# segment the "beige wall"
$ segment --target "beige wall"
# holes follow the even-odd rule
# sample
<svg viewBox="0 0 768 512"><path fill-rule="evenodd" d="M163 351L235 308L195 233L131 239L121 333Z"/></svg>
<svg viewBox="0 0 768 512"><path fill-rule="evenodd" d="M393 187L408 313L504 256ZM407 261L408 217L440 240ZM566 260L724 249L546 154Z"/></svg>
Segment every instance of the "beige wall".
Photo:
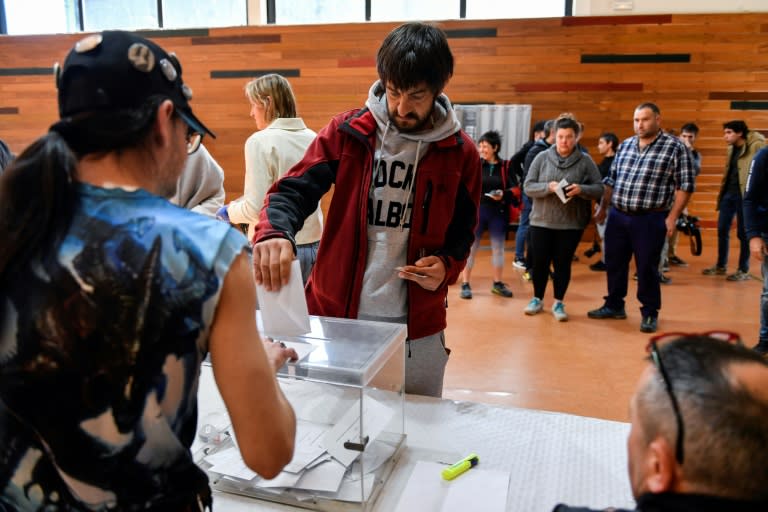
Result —
<svg viewBox="0 0 768 512"><path fill-rule="evenodd" d="M247 0L248 17L247 21L248 25L255 25L266 24L266 13L265 0Z"/></svg>
<svg viewBox="0 0 768 512"><path fill-rule="evenodd" d="M768 0L670 0L574 0L573 15L580 16L623 15L642 14L704 13L741 12L768 12ZM627 5L631 8L615 9L619 4Z"/></svg>

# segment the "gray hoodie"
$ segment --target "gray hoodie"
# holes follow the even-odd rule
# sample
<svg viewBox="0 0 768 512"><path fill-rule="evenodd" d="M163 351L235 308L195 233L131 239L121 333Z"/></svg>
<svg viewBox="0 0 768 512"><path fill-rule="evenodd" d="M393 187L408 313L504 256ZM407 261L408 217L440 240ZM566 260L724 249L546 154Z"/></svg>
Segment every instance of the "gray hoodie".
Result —
<svg viewBox="0 0 768 512"><path fill-rule="evenodd" d="M604 192L599 171L592 158L576 149L566 158L560 157L554 145L536 156L529 169L524 184L524 193L533 199L533 205L530 217L530 225L552 229L584 229L590 221L592 212L591 200L599 200ZM562 202L557 195L549 190L549 183L553 181L560 182L563 178L569 183L577 183L581 185L581 194L566 203Z"/></svg>
<svg viewBox="0 0 768 512"><path fill-rule="evenodd" d="M360 319L407 322L407 289L405 281L398 277L395 268L410 263L406 261L413 196L418 168L418 163L429 150L429 143L441 140L461 129L448 97L442 94L437 97L432 115L432 126L420 132L402 133L389 120L385 90L378 80L371 87L366 105L372 113L377 122L377 141L374 159L372 186L369 192L366 265L358 315Z"/></svg>

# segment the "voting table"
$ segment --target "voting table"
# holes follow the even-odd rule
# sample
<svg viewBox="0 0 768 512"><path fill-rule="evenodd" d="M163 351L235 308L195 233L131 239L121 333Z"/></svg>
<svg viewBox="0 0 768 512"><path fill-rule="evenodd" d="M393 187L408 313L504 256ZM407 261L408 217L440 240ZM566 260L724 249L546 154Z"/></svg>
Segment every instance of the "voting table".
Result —
<svg viewBox="0 0 768 512"><path fill-rule="evenodd" d="M202 365L199 394L198 435L192 448L197 462L209 472L214 492L214 510L226 512L311 509L320 510L370 510L378 512L464 510L471 505L473 510L551 511L558 502L601 508L611 506L632 508L633 502L627 476L626 441L629 424L572 415L402 394L405 330L396 324L312 317L312 333L286 340L286 344L311 344L297 364L285 367L278 373L281 386L298 415L297 452L290 466L275 481L264 481L244 468L238 468L226 411L213 379L211 366ZM443 479L440 470L472 453L478 454L479 464L450 482ZM360 334L366 336L354 357L347 352Z"/></svg>

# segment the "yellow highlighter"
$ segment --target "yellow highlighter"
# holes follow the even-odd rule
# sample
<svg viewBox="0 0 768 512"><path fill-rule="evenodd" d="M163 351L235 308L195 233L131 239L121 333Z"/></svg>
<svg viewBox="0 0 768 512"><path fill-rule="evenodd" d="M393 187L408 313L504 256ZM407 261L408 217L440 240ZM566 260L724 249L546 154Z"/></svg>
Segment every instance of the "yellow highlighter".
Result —
<svg viewBox="0 0 768 512"><path fill-rule="evenodd" d="M452 480L454 479L479 463L479 456L474 453L471 454L450 466L442 470L442 477L446 480Z"/></svg>

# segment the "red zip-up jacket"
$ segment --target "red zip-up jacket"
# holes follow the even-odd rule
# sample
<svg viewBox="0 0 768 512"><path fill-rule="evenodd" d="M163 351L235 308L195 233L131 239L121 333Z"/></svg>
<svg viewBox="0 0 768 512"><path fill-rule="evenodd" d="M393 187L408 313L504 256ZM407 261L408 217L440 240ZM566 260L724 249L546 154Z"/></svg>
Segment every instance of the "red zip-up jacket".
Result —
<svg viewBox="0 0 768 512"><path fill-rule="evenodd" d="M267 195L253 239L254 243L277 237L292 239L308 215L313 212L321 198L333 185L335 189L327 215L315 264L305 290L310 314L323 316L357 318L367 253L367 225L368 193L371 181L376 139L376 121L368 108L346 112L334 117L308 148L303 159L274 184ZM436 291L426 290L413 281L408 281L408 338L417 339L437 333L446 327L446 304L447 286L455 282L464 266L474 240L481 186L480 159L474 143L462 130L428 145L415 177L413 204L407 253L407 262L412 265L421 254L440 256L446 268L445 280Z"/></svg>

